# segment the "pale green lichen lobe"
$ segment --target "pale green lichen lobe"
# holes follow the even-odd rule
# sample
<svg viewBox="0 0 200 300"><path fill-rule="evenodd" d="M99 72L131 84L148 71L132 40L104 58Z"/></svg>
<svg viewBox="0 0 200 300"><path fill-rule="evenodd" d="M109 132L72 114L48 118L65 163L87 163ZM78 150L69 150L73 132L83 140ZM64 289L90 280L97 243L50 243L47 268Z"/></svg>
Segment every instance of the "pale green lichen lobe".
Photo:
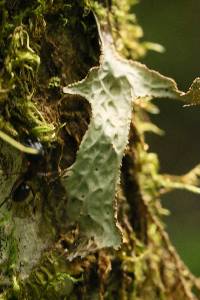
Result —
<svg viewBox="0 0 200 300"><path fill-rule="evenodd" d="M87 242L92 241L92 245L98 248L111 247L118 248L122 241L120 231L117 222L115 207L114 203L117 186L119 182L120 166L122 161L123 154L127 144L131 117L132 113L132 100L140 97L151 96L176 97L178 94L175 83L170 79L165 77L154 71L149 70L146 66L134 62L130 62L119 57L109 43L109 37L105 36L102 40L103 56L100 67L92 68L85 79L63 89L65 93L77 94L87 99L91 105L92 111L92 118L88 130L85 135L79 149L76 160L68 173L68 177L63 179L63 185L65 186L68 196L68 205L67 210L69 218L73 223L78 223L80 227L80 232Z"/></svg>
<svg viewBox="0 0 200 300"><path fill-rule="evenodd" d="M121 235L116 225L114 202L116 189L119 178L119 171L124 149L128 140L128 135L132 109L132 98L130 85L126 77L120 76L116 79L113 73L114 65L105 60L101 68L93 68L86 79L70 88L66 88L64 92L69 92L83 96L91 103L93 116L88 130L85 135L77 155L77 159L70 171L70 176L63 180L68 192L69 200L67 209L69 217L73 222L78 221L83 235L89 240L93 240L98 248L109 247L119 248L121 241Z"/></svg>
<svg viewBox="0 0 200 300"><path fill-rule="evenodd" d="M108 34L101 31L99 26L99 33L101 40L103 56L100 67L91 68L86 79L64 88L64 93L77 94L87 99L91 105L92 111L92 117L88 130L85 135L79 149L75 163L70 169L68 177L63 179L63 184L66 189L68 196L68 205L67 210L69 218L72 223L78 223L80 227L80 233L86 241L92 243L92 247L98 248L111 247L118 248L122 240L117 220L114 202L119 181L120 167L124 151L128 141L128 136L132 111L132 106L133 100L146 97L159 97L185 100L183 96L185 94L178 90L176 83L170 78L164 76L155 71L149 69L144 65L137 62L125 60L116 53L112 44L112 40Z"/></svg>

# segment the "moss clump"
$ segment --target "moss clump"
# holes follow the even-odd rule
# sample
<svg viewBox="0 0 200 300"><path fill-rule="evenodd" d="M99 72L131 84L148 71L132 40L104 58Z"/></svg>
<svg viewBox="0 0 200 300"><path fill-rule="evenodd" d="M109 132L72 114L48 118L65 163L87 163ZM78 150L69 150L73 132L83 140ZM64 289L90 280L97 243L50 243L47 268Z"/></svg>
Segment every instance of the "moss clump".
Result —
<svg viewBox="0 0 200 300"><path fill-rule="evenodd" d="M89 65L96 61L96 52L88 45L92 40L95 41L94 27L90 25L91 21L91 17L89 17L83 2L77 1L72 2L70 1L27 1L23 4L19 1L0 1L1 8L2 22L0 30L0 61L2 69L0 82L1 86L1 130L20 139L21 136L32 135L44 142L51 142L57 140L59 128L63 125L59 121L58 101L61 96L61 86L78 79L86 74ZM53 79L57 77L57 85L52 86ZM73 35L75 30L78 34L75 38ZM95 49L99 45L95 42ZM90 52L87 52L87 46Z"/></svg>

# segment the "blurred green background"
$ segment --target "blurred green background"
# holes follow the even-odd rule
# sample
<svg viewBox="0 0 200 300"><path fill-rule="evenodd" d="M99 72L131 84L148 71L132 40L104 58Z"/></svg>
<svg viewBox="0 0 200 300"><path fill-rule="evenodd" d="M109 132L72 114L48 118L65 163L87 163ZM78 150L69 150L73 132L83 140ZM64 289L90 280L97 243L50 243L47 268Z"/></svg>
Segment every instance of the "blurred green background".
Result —
<svg viewBox="0 0 200 300"><path fill-rule="evenodd" d="M167 51L163 54L153 52L149 52L143 61L149 67L159 71L163 74L174 78L178 84L179 88L184 90L188 89L194 78L200 76L200 0L140 0L140 4L134 7L134 11L140 24L143 28L145 33L144 40L148 41L157 42L163 45ZM200 162L200 106L183 107L181 103L166 99L161 101L157 100L160 110L160 115L152 117L153 122L165 131L165 137L160 137L153 135L148 135L147 139L150 146L150 150L158 153L161 164L161 172L175 174L183 174ZM171 215L166 220L169 234L180 255L189 267L196 275L200 275L200 236L199 232L200 224L200 195L195 195L188 192L177 191L165 195L162 200L163 205L171 211Z"/></svg>

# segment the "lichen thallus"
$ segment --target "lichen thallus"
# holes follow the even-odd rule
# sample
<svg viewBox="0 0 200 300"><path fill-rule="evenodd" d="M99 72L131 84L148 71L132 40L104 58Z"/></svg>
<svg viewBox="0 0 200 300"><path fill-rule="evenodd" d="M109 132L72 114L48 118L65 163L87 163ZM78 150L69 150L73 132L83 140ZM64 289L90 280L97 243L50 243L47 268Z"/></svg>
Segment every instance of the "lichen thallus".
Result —
<svg viewBox="0 0 200 300"><path fill-rule="evenodd" d="M38 140L30 138L27 138L24 143L26 147L27 146L32 148L38 150L38 154L32 155L34 154L22 154L26 156L27 164L26 171L21 173L16 174L6 174L6 176L15 175L20 175L19 179L16 180L8 197L5 198L0 204L0 209L10 198L13 202L18 203L20 203L25 201L31 192L34 194L33 190L28 181L35 177L33 176L46 177L53 176L53 180L55 180L60 177L62 173L59 169L59 166L56 171L55 171L44 172L40 170L44 170L44 166L46 163L46 156L47 154L44 145Z"/></svg>

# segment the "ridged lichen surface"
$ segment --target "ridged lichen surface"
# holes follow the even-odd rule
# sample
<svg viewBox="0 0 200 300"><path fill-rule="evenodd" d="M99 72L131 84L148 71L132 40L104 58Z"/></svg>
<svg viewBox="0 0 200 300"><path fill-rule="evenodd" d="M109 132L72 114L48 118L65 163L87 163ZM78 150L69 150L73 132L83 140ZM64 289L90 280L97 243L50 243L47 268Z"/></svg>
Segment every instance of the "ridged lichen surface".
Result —
<svg viewBox="0 0 200 300"><path fill-rule="evenodd" d="M102 45L102 60L100 66L91 69L85 79L70 86L64 88L64 92L81 96L88 100L92 109L92 117L88 130L85 135L78 151L76 160L73 166L68 170L67 175L62 181L67 193L68 197L67 213L72 223L80 225L80 239L76 254L82 255L82 251L86 253L92 249L100 249L106 247L114 247L116 250L121 244L120 230L117 221L115 206L115 196L117 192L117 188L120 178L120 168L124 152L127 144L131 118L134 101L140 98L147 98L159 97L179 99L182 94L177 88L176 84L173 80L162 75L155 71L149 70L146 66L139 63L122 59L115 51L113 47L110 43L110 36L100 31L99 27L100 41Z"/></svg>

